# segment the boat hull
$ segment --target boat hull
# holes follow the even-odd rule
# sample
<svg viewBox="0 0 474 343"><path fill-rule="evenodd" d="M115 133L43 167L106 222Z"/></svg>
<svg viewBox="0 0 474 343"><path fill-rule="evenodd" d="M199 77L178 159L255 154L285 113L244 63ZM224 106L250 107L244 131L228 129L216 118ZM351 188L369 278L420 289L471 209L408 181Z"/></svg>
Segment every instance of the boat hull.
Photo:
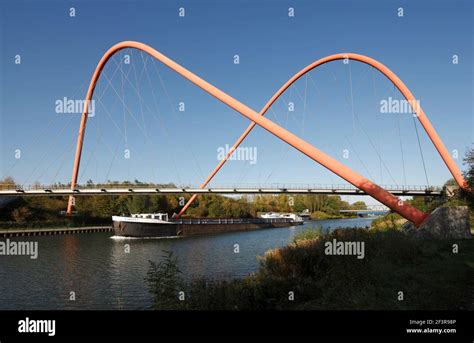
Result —
<svg viewBox="0 0 474 343"><path fill-rule="evenodd" d="M114 232L116 236L133 237L163 237L190 236L208 234L212 234L241 231L288 227L302 224L303 222L277 219L272 219L253 218L249 219L188 219L180 220L171 219L169 224L162 224L120 221L113 221Z"/></svg>

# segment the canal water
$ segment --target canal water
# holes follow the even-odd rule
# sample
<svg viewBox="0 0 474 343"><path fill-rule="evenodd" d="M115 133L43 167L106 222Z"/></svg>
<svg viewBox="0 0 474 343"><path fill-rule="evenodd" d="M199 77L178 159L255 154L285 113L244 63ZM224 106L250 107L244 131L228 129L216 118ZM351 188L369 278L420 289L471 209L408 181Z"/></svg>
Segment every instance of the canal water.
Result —
<svg viewBox="0 0 474 343"><path fill-rule="evenodd" d="M308 221L303 225L295 227L231 233L185 238L161 239L120 239L112 237L113 233L102 233L14 238L9 240L38 241L38 256L35 260L27 256L0 256L0 310L87 309L114 309L150 309L152 301L145 278L149 265L149 261L159 262L166 251L172 251L177 258L184 279L188 279L201 277L218 279L244 277L258 270L259 265L258 256L263 256L267 250L287 245L296 233L310 228L363 227L369 226L373 218L355 218L349 219ZM75 293L75 301L70 301L71 292ZM237 243L239 252L234 251ZM128 244L129 252L125 251Z"/></svg>

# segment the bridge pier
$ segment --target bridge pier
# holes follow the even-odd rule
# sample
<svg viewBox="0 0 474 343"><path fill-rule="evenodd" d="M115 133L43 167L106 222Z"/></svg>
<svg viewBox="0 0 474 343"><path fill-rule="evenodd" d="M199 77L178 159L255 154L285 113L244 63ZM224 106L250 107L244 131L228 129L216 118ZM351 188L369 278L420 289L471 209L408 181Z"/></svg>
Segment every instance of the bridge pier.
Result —
<svg viewBox="0 0 474 343"><path fill-rule="evenodd" d="M436 208L424 222L417 228L410 222L405 223L402 227L402 230L419 238L440 239L468 239L473 237L470 228L470 221L469 210L467 206L456 206L454 207L442 207Z"/></svg>

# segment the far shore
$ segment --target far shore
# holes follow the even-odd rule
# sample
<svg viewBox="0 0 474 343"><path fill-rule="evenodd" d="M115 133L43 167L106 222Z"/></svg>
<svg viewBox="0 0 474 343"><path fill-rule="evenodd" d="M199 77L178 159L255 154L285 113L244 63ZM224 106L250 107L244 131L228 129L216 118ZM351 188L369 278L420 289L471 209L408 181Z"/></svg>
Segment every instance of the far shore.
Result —
<svg viewBox="0 0 474 343"><path fill-rule="evenodd" d="M0 232L35 232L43 230L47 231L56 230L73 230L101 228L112 228L112 220L108 221L105 219L99 222L84 222L83 224L65 219L64 220L52 221L31 221L27 223L7 222L0 222ZM350 219L358 217L334 216L328 215L327 217L321 218L310 218L309 220L316 222L323 220L329 220Z"/></svg>

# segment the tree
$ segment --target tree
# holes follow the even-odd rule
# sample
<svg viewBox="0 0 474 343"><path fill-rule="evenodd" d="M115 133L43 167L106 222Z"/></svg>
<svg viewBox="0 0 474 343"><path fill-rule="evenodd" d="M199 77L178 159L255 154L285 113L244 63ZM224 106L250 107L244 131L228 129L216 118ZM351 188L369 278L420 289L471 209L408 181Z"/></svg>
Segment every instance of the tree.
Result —
<svg viewBox="0 0 474 343"><path fill-rule="evenodd" d="M365 210L367 209L367 205L362 201L356 201L349 207L354 210Z"/></svg>
<svg viewBox="0 0 474 343"><path fill-rule="evenodd" d="M128 207L129 213L141 213L146 212L147 209L149 209L149 198L145 196L132 196L128 198L127 207Z"/></svg>
<svg viewBox="0 0 474 343"><path fill-rule="evenodd" d="M0 189L11 189L11 188L16 186L14 179L11 177L6 177L2 180L0 180Z"/></svg>
<svg viewBox="0 0 474 343"><path fill-rule="evenodd" d="M467 191L461 190L461 197L465 199L472 210L474 203L474 197L471 190L474 190L474 148L468 149L464 158L463 163L467 168L464 174L467 184L471 191Z"/></svg>
<svg viewBox="0 0 474 343"><path fill-rule="evenodd" d="M12 214L12 218L18 223L24 223L31 219L31 211L26 207L21 207L14 210L13 210Z"/></svg>
<svg viewBox="0 0 474 343"><path fill-rule="evenodd" d="M178 266L178 261L171 251L167 252L165 251L161 261L157 264L151 261L145 279L148 283L150 287L150 292L154 299L154 308L158 310L167 310L179 307L180 303L178 299L179 290L183 289L183 282L179 276L181 272Z"/></svg>

